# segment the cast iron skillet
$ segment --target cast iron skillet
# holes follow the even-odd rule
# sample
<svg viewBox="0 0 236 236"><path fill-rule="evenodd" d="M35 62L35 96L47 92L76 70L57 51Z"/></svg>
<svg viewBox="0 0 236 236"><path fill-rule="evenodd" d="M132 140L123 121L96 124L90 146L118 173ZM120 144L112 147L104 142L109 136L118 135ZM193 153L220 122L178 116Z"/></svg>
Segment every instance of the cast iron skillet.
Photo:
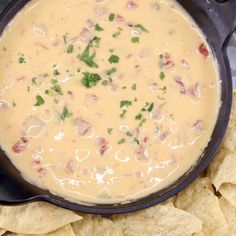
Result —
<svg viewBox="0 0 236 236"><path fill-rule="evenodd" d="M17 170L11 163L2 150L0 150L0 164L5 169L9 176L13 177L17 181L18 185L11 185L11 181L5 188L19 188L17 192L17 197L5 198L0 200L0 204L12 205L34 201L46 201L62 207L87 213L108 215L112 214L132 212L152 206L171 197L179 192L192 182L202 173L212 160L221 142L227 127L230 114L232 98L232 80L228 60L226 53L226 47L228 40L235 29L236 23L236 0L179 0L178 1L189 13L194 19L202 30L211 46L219 65L221 84L222 82L221 92L222 106L221 106L218 118L211 140L208 145L203 154L200 158L196 166L192 168L172 185L160 191L141 199L131 203L114 205L104 205L86 206L70 202L32 185L25 181ZM0 34L7 24L13 17L29 0L13 0L0 16Z"/></svg>

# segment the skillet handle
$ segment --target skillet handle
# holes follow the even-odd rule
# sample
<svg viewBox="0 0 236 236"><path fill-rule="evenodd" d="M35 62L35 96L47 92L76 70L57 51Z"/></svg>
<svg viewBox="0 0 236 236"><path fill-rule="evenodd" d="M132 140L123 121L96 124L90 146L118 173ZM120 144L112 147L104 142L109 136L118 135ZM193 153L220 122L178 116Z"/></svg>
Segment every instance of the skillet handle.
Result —
<svg viewBox="0 0 236 236"><path fill-rule="evenodd" d="M213 4L215 9L216 9L216 14L218 14L220 21L221 22L216 22L216 23L221 25L220 28L219 32L218 32L221 39L222 47L224 50L227 46L230 38L231 38L232 34L236 29L236 0L213 0Z"/></svg>

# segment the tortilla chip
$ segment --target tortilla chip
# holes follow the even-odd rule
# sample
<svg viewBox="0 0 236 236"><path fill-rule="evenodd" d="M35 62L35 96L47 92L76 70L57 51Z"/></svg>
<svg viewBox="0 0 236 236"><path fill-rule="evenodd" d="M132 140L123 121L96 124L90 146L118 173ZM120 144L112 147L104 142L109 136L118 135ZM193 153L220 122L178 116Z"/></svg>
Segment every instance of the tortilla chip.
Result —
<svg viewBox="0 0 236 236"><path fill-rule="evenodd" d="M7 232L6 230L0 229L0 234L1 236Z"/></svg>
<svg viewBox="0 0 236 236"><path fill-rule="evenodd" d="M124 236L155 236L160 235L171 236L175 235L188 236L192 236L193 233L201 232L202 226L201 221L193 215L181 210L174 207L159 205L154 207L134 213L112 216L113 222L118 226L116 227L121 228Z"/></svg>
<svg viewBox="0 0 236 236"><path fill-rule="evenodd" d="M106 236L104 235L111 236L122 236L122 234L121 229L114 224L110 219L104 218L100 216L92 215L83 215L83 220L78 222L73 223L72 226L74 232L76 236Z"/></svg>
<svg viewBox="0 0 236 236"><path fill-rule="evenodd" d="M236 208L236 185L228 184L224 184L220 187L219 191L224 198L232 205Z"/></svg>
<svg viewBox="0 0 236 236"><path fill-rule="evenodd" d="M43 236L75 236L75 235L71 226L72 225L69 225L65 226L57 230L50 233L41 235L40 233L40 236ZM39 236L38 234L30 234L32 235L26 234L15 234L11 236Z"/></svg>
<svg viewBox="0 0 236 236"><path fill-rule="evenodd" d="M220 157L222 160L216 168L216 165L213 169L211 166L211 170L209 173L209 177L210 177L213 184L216 188L216 190L219 190L220 186L225 183L229 183L236 184L236 152L235 154L231 153L225 156L222 155L226 153L222 153Z"/></svg>
<svg viewBox="0 0 236 236"><path fill-rule="evenodd" d="M0 221L0 228L6 229L8 231L21 234L46 234L50 232L54 231L66 225L79 220L83 218L81 217L71 211L63 209L47 203L43 202L36 202L25 205L17 206L4 206L1 208Z"/></svg>
<svg viewBox="0 0 236 236"><path fill-rule="evenodd" d="M216 236L220 235L221 236L228 235L226 221L220 207L218 198L214 194L209 178L201 178L196 181L186 189L180 193L178 195L177 199L175 203L176 207L187 211L191 213L197 217L202 220L203 226L203 233L210 236L212 235Z"/></svg>
<svg viewBox="0 0 236 236"><path fill-rule="evenodd" d="M219 200L221 208L225 217L228 227L229 234L226 235L230 236L235 236L236 234L236 208L230 204L227 200L222 197Z"/></svg>

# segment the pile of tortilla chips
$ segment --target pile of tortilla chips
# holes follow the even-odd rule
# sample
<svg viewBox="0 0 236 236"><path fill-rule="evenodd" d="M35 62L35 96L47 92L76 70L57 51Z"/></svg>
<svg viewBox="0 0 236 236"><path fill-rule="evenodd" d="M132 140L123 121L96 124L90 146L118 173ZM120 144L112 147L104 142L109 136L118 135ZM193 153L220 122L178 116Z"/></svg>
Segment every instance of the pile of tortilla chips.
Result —
<svg viewBox="0 0 236 236"><path fill-rule="evenodd" d="M204 175L197 180L186 189L171 199L163 203L148 209L134 213L113 216L108 219L100 216L82 214L59 208L47 203L38 202L14 207L4 206L0 206L0 235L25 236L29 235L56 236L232 236L236 236L236 92L235 92L234 101L230 124L220 151Z"/></svg>

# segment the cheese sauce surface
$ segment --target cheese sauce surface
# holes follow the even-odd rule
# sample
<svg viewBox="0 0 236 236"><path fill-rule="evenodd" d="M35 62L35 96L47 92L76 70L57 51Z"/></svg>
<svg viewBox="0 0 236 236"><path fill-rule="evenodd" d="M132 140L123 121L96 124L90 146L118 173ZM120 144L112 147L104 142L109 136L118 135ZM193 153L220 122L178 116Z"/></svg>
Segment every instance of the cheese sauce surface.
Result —
<svg viewBox="0 0 236 236"><path fill-rule="evenodd" d="M92 203L116 203L141 198L168 186L175 181L194 165L208 143L214 128L220 104L219 80L217 67L213 56L203 36L192 20L175 1L167 0L46 0L31 0L8 26L1 38L0 47L0 142L10 159L28 181L55 194L74 201Z"/></svg>

